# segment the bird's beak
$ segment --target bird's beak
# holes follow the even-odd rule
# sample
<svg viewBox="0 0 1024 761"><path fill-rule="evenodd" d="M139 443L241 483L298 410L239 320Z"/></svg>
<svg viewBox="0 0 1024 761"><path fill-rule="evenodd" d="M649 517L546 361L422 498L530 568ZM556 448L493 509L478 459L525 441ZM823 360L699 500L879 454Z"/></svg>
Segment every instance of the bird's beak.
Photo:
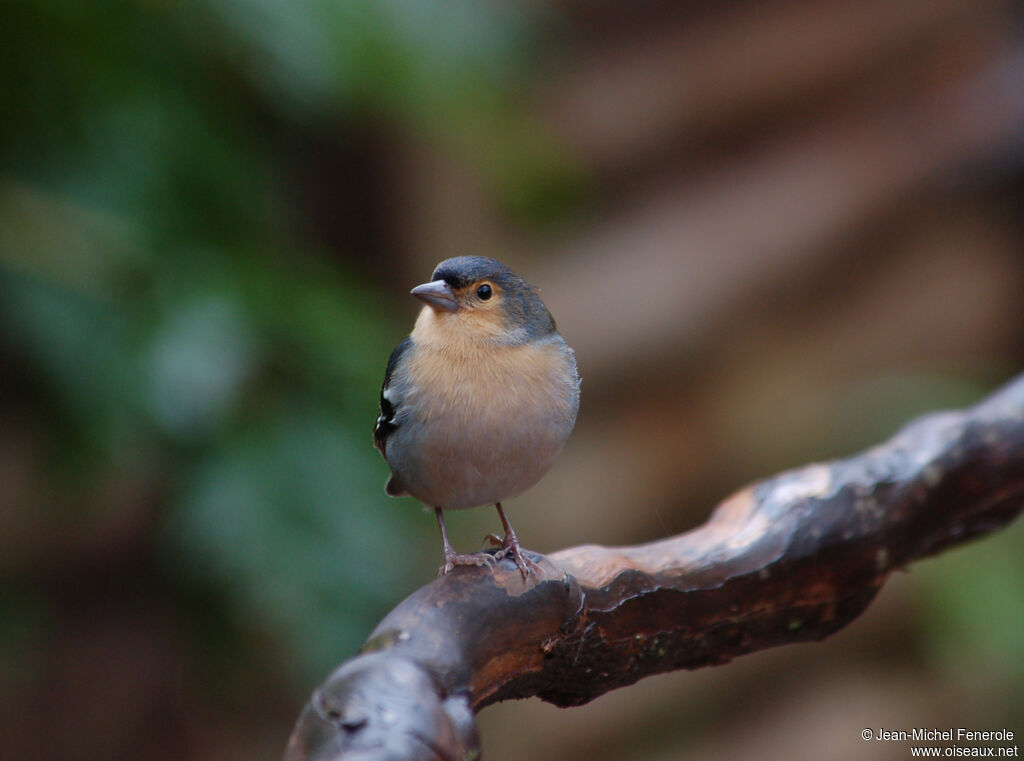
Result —
<svg viewBox="0 0 1024 761"><path fill-rule="evenodd" d="M450 312L455 312L458 306L456 297L450 285L443 280L438 280L419 285L412 289L410 293L436 310L442 310Z"/></svg>

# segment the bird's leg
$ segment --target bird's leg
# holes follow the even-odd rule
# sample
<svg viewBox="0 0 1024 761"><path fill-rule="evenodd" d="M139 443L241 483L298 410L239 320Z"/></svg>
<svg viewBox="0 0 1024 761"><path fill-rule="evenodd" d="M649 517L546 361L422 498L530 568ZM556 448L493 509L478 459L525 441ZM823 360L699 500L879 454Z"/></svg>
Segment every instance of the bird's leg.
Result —
<svg viewBox="0 0 1024 761"><path fill-rule="evenodd" d="M495 505L504 530L505 536L495 557L500 559L507 556L511 556L519 570L525 580L529 574L540 570L538 566L524 554L520 546L517 535L508 520L500 503L496 503Z"/></svg>
<svg viewBox="0 0 1024 761"><path fill-rule="evenodd" d="M492 566L495 562L495 557L487 553L461 554L456 553L449 540L441 508L435 506L435 513L442 536L445 562L438 572L439 576L449 573L457 566L463 565L476 566Z"/></svg>

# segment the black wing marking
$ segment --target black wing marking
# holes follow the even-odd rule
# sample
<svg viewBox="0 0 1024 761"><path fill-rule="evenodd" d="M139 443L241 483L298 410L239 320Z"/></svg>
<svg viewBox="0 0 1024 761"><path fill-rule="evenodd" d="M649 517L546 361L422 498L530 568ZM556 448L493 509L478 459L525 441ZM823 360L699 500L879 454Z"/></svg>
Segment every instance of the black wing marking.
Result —
<svg viewBox="0 0 1024 761"><path fill-rule="evenodd" d="M373 432L374 445L384 455L387 439L396 428L395 418L398 406L391 400L387 396L392 375L397 365L412 346L412 340L408 337L396 346L389 358L381 391L380 404L380 413Z"/></svg>

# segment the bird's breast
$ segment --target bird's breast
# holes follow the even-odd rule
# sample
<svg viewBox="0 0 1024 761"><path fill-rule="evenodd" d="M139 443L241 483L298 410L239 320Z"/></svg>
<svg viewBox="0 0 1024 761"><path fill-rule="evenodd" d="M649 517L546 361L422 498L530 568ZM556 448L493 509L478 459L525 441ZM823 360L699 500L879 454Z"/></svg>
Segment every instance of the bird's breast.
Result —
<svg viewBox="0 0 1024 761"><path fill-rule="evenodd" d="M485 351L456 351L422 347L412 353L400 382L406 416L399 425L400 438L388 446L387 461L410 493L428 504L454 510L509 499L533 485L551 467L574 425L579 400L578 379L573 353L558 335L549 339L520 345L492 347Z"/></svg>

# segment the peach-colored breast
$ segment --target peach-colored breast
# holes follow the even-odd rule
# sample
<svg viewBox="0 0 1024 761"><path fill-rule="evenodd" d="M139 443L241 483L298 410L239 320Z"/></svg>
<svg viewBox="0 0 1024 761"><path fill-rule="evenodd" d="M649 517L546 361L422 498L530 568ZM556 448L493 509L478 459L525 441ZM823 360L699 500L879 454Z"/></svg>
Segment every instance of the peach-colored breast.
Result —
<svg viewBox="0 0 1024 761"><path fill-rule="evenodd" d="M527 344L490 346L483 351L470 344L419 345L411 352L401 376L393 379L406 415L388 443L386 458L407 492L428 505L450 509L468 508L512 498L534 485L554 463L574 425L580 397L574 356L560 336L556 335Z"/></svg>

